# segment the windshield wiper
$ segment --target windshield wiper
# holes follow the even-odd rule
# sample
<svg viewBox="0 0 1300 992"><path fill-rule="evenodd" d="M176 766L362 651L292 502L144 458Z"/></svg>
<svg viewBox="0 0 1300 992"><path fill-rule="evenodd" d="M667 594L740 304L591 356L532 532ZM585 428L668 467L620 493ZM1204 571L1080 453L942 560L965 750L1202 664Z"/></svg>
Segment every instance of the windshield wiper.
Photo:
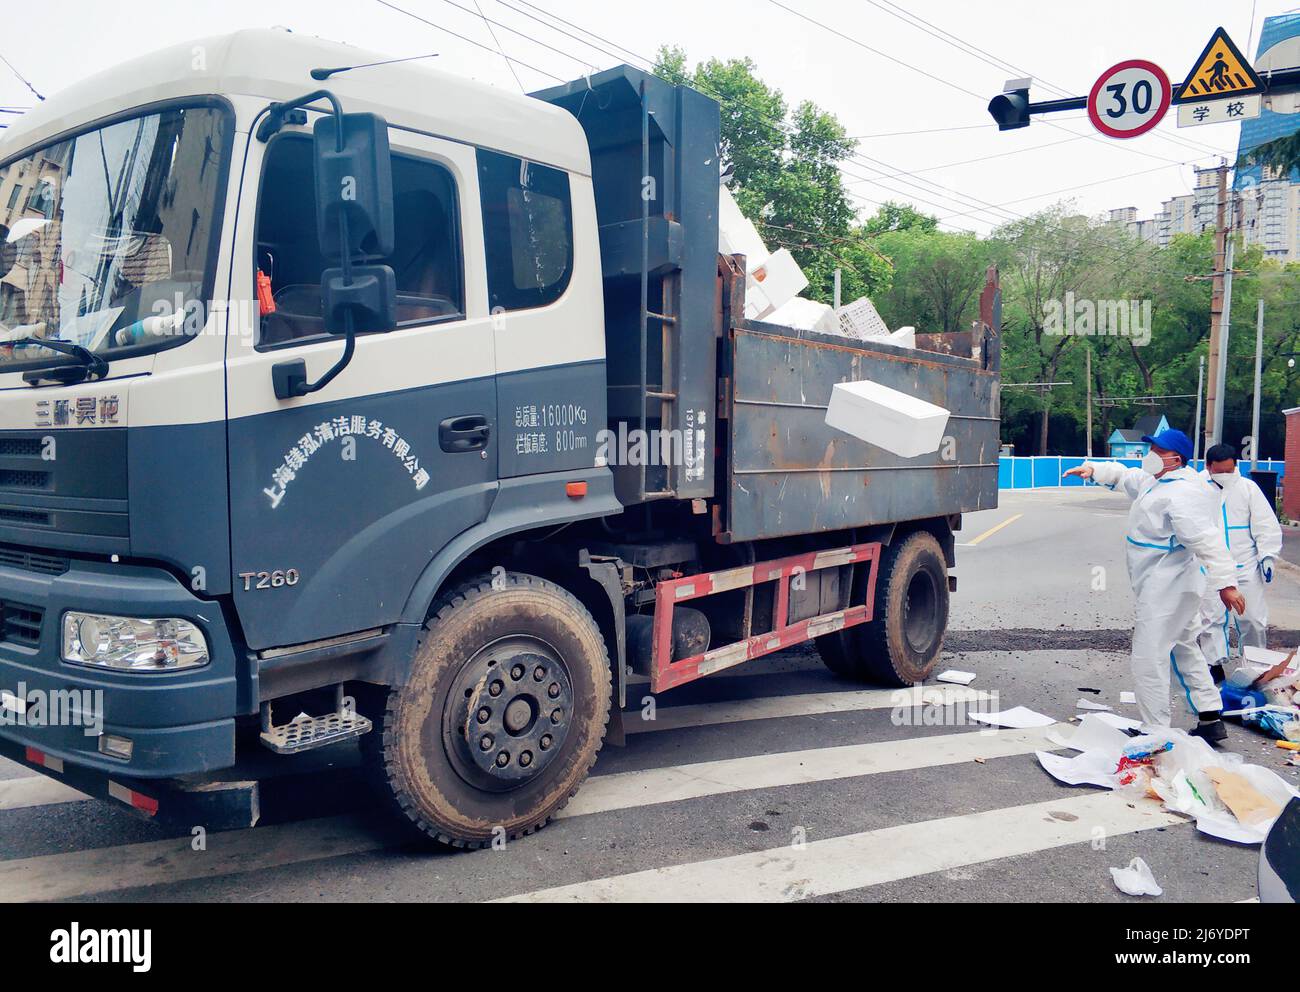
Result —
<svg viewBox="0 0 1300 992"><path fill-rule="evenodd" d="M66 385L104 378L110 369L107 361L80 345L66 341L29 338L22 338L13 341L0 343L11 347L37 346L66 355L76 360L78 364L74 366L59 366L24 373L23 380L33 385L52 380Z"/></svg>

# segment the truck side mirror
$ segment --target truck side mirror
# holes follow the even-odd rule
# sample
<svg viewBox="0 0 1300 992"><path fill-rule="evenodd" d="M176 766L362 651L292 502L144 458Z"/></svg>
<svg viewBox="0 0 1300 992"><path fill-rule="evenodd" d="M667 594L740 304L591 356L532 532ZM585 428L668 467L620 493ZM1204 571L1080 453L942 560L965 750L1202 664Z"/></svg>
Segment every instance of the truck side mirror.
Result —
<svg viewBox="0 0 1300 992"><path fill-rule="evenodd" d="M364 262L393 254L395 235L392 171L386 121L376 114L356 113L319 117L314 126L316 202L319 239L323 256L342 264L322 274L322 301L325 329L330 333L388 331L396 327L396 285L392 268Z"/></svg>
<svg viewBox="0 0 1300 992"><path fill-rule="evenodd" d="M322 116L314 124L315 172L318 233L323 256L340 261L345 254L353 258L381 258L391 255L394 249L394 216L392 172L386 121L377 115L365 112Z"/></svg>

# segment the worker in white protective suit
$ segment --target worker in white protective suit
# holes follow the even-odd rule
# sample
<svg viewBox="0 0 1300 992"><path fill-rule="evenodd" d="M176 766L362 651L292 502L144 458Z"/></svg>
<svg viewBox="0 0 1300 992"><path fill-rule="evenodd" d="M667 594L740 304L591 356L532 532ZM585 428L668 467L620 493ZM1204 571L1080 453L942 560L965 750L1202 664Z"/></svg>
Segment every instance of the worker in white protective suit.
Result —
<svg viewBox="0 0 1300 992"><path fill-rule="evenodd" d="M1189 464L1193 457L1193 445L1183 432L1171 430L1143 439L1152 446L1141 468L1129 469L1115 463L1088 463L1067 473L1123 493L1133 500L1128 527L1128 569L1136 600L1136 619L1131 658L1141 719L1149 728L1171 726L1171 668L1199 724L1190 732L1214 744L1226 740L1221 697L1196 641L1201 630L1202 599L1207 587L1217 591L1223 606L1241 615L1247 604L1237 588L1237 570L1213 521L1218 509L1216 497Z"/></svg>
<svg viewBox="0 0 1300 992"><path fill-rule="evenodd" d="M1264 589L1273 580L1275 561L1282 551L1282 531L1274 509L1261 489L1254 481L1239 475L1236 450L1231 445L1222 444L1211 448L1206 454L1206 470L1200 477L1220 501L1219 528L1222 540L1235 560L1238 574L1238 587L1248 603L1245 613L1236 618L1221 603L1217 595L1208 592L1203 602L1203 625L1198 644L1218 681L1223 681L1223 667L1230 655L1231 634L1235 629L1240 647L1268 647L1268 611Z"/></svg>

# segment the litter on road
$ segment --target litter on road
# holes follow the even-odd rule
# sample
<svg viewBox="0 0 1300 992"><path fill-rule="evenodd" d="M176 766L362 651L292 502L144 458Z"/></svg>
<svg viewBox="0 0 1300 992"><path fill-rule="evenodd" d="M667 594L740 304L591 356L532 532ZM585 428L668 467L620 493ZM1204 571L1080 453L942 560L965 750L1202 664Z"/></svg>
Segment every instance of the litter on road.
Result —
<svg viewBox="0 0 1300 992"><path fill-rule="evenodd" d="M1131 896L1149 896L1158 897L1163 895L1163 889L1158 885L1148 864L1140 857L1132 860L1127 868L1109 868L1117 888L1124 893Z"/></svg>
<svg viewBox="0 0 1300 992"><path fill-rule="evenodd" d="M1024 707L1017 707L1008 711L970 714L971 719L994 726L1012 729L1032 729L1053 726L1059 721Z"/></svg>
<svg viewBox="0 0 1300 992"><path fill-rule="evenodd" d="M1076 704L1076 708L1080 710L1103 712L1108 712L1113 711L1111 707L1107 705L1087 700L1081 698Z"/></svg>
<svg viewBox="0 0 1300 992"><path fill-rule="evenodd" d="M1036 754L1042 767L1057 780L1071 786L1088 785L1115 790L1123 789L1162 801L1167 810L1194 818L1201 833L1242 844L1261 844L1284 807L1300 794L1273 771L1245 763L1239 755L1217 753L1204 741L1174 729L1161 729L1144 737L1133 738L1107 720L1109 713L1086 716L1071 736L1056 730L1046 736L1062 748L1080 752L1072 757L1043 752Z"/></svg>
<svg viewBox="0 0 1300 992"><path fill-rule="evenodd" d="M947 683L963 686L968 686L972 684L978 676L974 673L953 670L949 670L937 676L936 682Z"/></svg>

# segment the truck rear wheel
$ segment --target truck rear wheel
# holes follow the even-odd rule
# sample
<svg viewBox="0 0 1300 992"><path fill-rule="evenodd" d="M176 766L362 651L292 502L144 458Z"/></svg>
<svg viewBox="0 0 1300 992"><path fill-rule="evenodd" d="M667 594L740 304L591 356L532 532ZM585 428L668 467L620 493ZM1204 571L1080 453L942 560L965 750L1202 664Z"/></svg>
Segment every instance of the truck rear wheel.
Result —
<svg viewBox="0 0 1300 992"><path fill-rule="evenodd" d="M841 676L888 687L904 687L923 683L932 673L939 659L949 614L949 597L946 565L940 543L929 532L916 532L883 551L876 591L874 621L818 640L817 647L826 667Z"/></svg>
<svg viewBox="0 0 1300 992"><path fill-rule="evenodd" d="M509 574L495 586L488 577L461 587L438 602L416 653L407 685L389 693L379 726L363 741L372 778L405 818L426 835L454 847L476 848L527 835L546 825L577 791L595 761L604 739L611 701L610 666L604 641L593 618L577 599L553 583L527 575Z"/></svg>

